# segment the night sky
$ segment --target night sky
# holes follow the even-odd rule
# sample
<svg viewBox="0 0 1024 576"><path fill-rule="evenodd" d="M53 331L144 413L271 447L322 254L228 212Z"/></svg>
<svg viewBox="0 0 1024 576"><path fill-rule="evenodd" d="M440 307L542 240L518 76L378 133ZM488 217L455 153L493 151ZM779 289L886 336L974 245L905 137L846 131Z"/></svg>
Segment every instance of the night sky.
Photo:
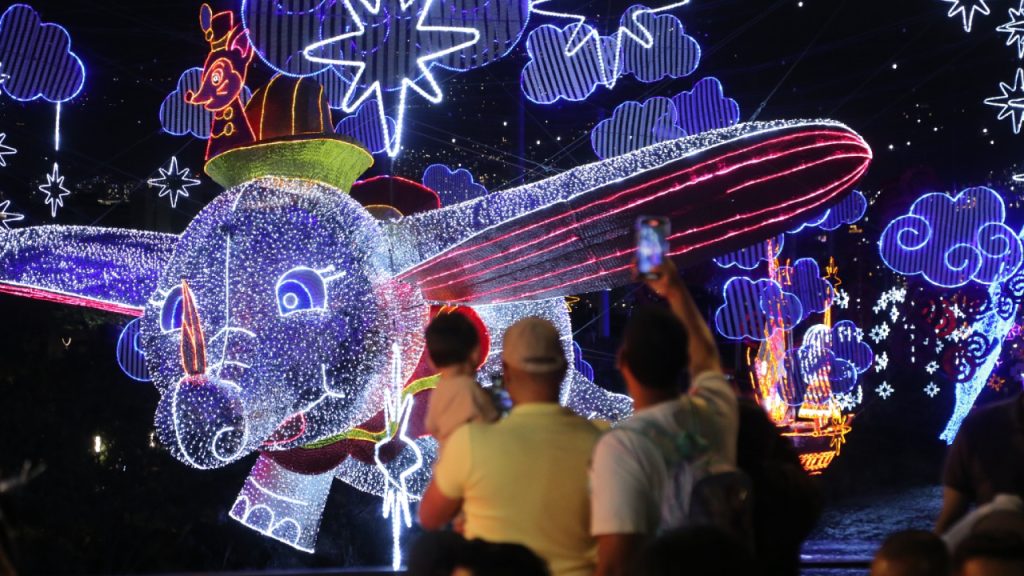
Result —
<svg viewBox="0 0 1024 576"><path fill-rule="evenodd" d="M874 323L873 302L895 279L881 267L875 243L886 222L904 212L918 194L987 184L1002 192L1010 208L1008 223L1019 229L1024 217L1011 175L1024 171L1024 151L1010 121L982 101L1000 94L999 82L1012 84L1019 61L1005 34L995 32L1016 2L990 0L991 15L977 14L970 35L939 0L697 0L673 11L704 50L694 75L648 84L624 77L612 91L600 87L588 101L544 106L528 102L519 91L519 75L527 59L523 42L506 58L483 68L445 77L441 105L410 96L403 153L394 161L380 155L368 175L391 174L419 180L426 166L438 162L467 168L491 190L505 189L596 160L589 131L623 101L674 95L707 76L716 76L740 106L742 119L829 118L842 121L864 136L874 149L875 162L859 186L872 202L859 228L787 243L786 256L835 257L854 303L842 314L867 329ZM379 518L378 501L335 483L316 556L307 557L261 538L227 518L226 512L248 470L249 460L212 473L189 470L149 443L156 391L121 374L113 353L122 317L0 296L3 342L0 353L0 476L11 475L25 461L45 462L48 470L20 493L0 497L8 538L26 571L152 571L277 566L387 563L387 523ZM173 209L146 184L173 155L194 173L201 171L205 142L161 132L158 108L186 67L201 66L208 49L198 25L198 2L33 1L31 2L45 20L65 25L88 72L83 93L62 107L60 152L53 152L54 106L44 102L19 103L0 95L0 130L18 151L0 171L0 198L26 219L11 226L50 224L50 212L36 188L57 161L72 193L55 222L180 232L220 187L207 178ZM868 391L844 454L822 479L832 499L937 482L944 446L936 439L953 403L949 384L934 400L921 393L921 370L900 365L901 351L892 350L893 364L885 374L868 373L864 388L873 390L883 379L909 392L884 403ZM603 385L618 387L610 358L616 342L597 333L597 297L584 297L574 314L580 340ZM557 0L548 7L571 8L610 32L629 3ZM625 288L611 294L613 335L642 293ZM720 286L724 274L708 265L686 272L694 285ZM268 80L272 72L257 59L249 74L250 87ZM716 295L706 290L697 295L710 311ZM937 295L911 283L922 302ZM219 1L215 9L237 8L239 2ZM738 359L739 347L726 346L723 353ZM995 398L1010 392L1009 387L986 392ZM534 16L529 28L552 20Z"/></svg>

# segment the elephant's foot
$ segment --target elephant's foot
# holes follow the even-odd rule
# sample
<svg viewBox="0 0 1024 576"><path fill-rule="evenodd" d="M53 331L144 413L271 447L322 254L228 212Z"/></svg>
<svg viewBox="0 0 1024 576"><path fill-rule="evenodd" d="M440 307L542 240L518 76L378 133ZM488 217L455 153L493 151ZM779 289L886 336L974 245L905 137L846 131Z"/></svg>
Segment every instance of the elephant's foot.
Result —
<svg viewBox="0 0 1024 576"><path fill-rule="evenodd" d="M292 472L280 466L262 454L254 466L230 512L230 516L243 524L268 536L306 552L313 552L323 511L335 471L317 475L305 475Z"/></svg>

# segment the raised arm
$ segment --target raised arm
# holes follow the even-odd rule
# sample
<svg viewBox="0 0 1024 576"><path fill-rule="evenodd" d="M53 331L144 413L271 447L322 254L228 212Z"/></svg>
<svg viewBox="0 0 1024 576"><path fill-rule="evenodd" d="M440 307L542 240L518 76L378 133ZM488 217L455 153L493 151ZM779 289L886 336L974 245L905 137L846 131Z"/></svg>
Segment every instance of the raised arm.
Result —
<svg viewBox="0 0 1024 576"><path fill-rule="evenodd" d="M658 277L646 280L647 286L656 293L667 300L673 312L683 324L689 337L690 374L695 377L703 372L711 371L722 372L718 347L710 328L700 313L689 291L680 278L675 265L670 259L666 259L655 271Z"/></svg>

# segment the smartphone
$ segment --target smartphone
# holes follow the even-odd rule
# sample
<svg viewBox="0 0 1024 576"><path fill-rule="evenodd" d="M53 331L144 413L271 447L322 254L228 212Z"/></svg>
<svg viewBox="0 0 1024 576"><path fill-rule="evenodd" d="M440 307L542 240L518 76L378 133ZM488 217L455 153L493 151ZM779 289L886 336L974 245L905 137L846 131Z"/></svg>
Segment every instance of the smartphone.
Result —
<svg viewBox="0 0 1024 576"><path fill-rule="evenodd" d="M504 386L503 374L499 373L494 373L490 375L491 386L485 390L490 394L495 407L500 414L506 415L512 410L512 401L507 391Z"/></svg>
<svg viewBox="0 0 1024 576"><path fill-rule="evenodd" d="M645 278L651 278L655 276L653 270L661 265L668 252L668 237L670 233L670 224L668 219L663 217L639 217L636 222L636 254L637 268L640 275Z"/></svg>

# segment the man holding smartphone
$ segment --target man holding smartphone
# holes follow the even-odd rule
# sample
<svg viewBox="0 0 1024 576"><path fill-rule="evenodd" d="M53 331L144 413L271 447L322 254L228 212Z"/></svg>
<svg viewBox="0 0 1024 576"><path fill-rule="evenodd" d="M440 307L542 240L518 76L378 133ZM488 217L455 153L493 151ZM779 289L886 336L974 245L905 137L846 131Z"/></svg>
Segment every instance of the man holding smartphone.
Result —
<svg viewBox="0 0 1024 576"><path fill-rule="evenodd" d="M618 356L618 365L634 404L634 415L603 436L596 447L591 468L591 531L598 541L598 576L636 574L640 554L647 542L659 532L685 524L691 496L674 486L682 475L695 482L708 475L735 472L739 421L737 397L731 385L724 377L715 340L669 258L665 259L643 276L648 286L669 303L671 312L662 308L639 309L631 317Z"/></svg>

